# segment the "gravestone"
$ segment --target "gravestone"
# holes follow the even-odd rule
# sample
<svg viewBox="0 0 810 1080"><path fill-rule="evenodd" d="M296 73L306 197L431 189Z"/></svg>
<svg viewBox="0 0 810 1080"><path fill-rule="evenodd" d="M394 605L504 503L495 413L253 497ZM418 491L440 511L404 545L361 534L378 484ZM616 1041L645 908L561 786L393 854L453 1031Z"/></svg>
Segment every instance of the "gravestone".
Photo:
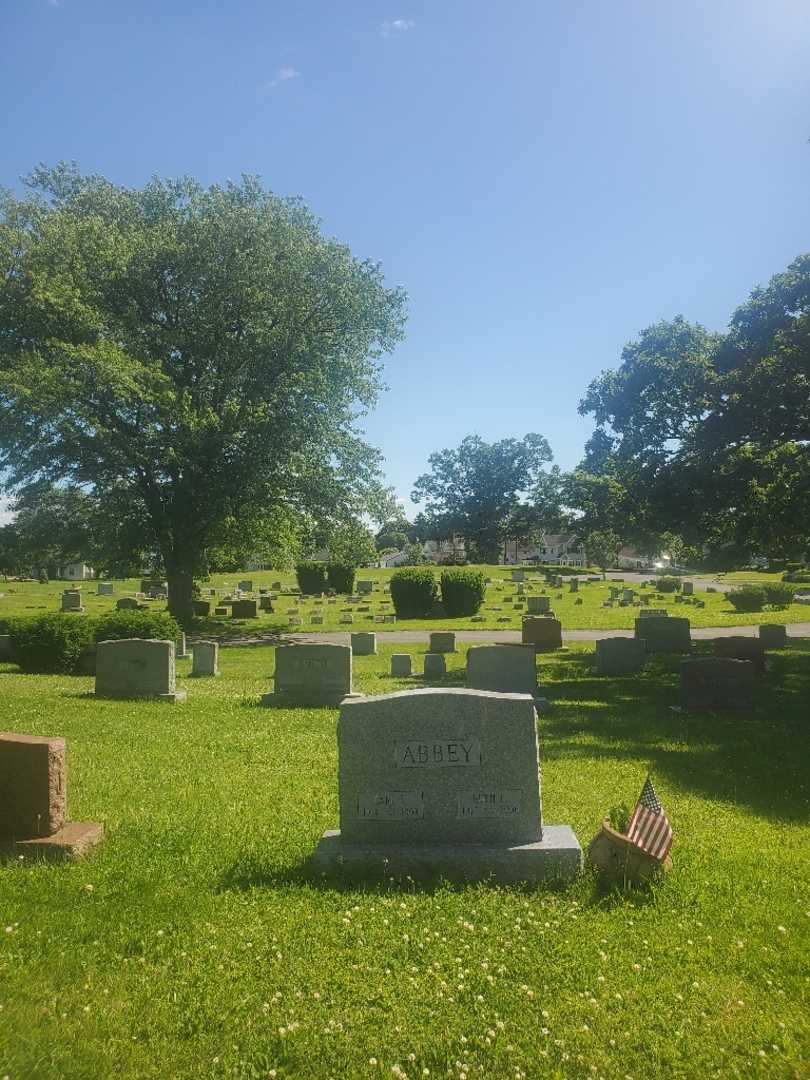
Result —
<svg viewBox="0 0 810 1080"><path fill-rule="evenodd" d="M532 596L528 598L527 605L528 614L541 614L550 612L550 597L546 595Z"/></svg>
<svg viewBox="0 0 810 1080"><path fill-rule="evenodd" d="M312 625L323 625L324 621L324 618L322 614L313 613L311 617L310 621Z"/></svg>
<svg viewBox="0 0 810 1080"><path fill-rule="evenodd" d="M429 652L425 654L423 671L426 678L440 678L446 676L446 663L444 655Z"/></svg>
<svg viewBox="0 0 810 1080"><path fill-rule="evenodd" d="M233 601L231 608L231 614L233 618L241 619L244 618L258 618L258 601L255 599L240 599Z"/></svg>
<svg viewBox="0 0 810 1080"><path fill-rule="evenodd" d="M596 641L596 670L598 675L611 676L639 673L643 668L646 658L646 647L644 639L626 638L607 638Z"/></svg>
<svg viewBox="0 0 810 1080"><path fill-rule="evenodd" d="M635 638L645 640L647 653L688 652L691 648L691 637L689 620L685 618L665 616L652 616L647 612L635 620Z"/></svg>
<svg viewBox="0 0 810 1080"><path fill-rule="evenodd" d="M466 683L470 689L534 695L538 694L535 649L530 645L506 644L471 646L467 652Z"/></svg>
<svg viewBox="0 0 810 1080"><path fill-rule="evenodd" d="M412 675L412 658L410 654L392 654L391 659L391 675L395 677L408 677Z"/></svg>
<svg viewBox="0 0 810 1080"><path fill-rule="evenodd" d="M253 592L253 584L252 580L246 580L239 581L238 586L239 592Z"/></svg>
<svg viewBox="0 0 810 1080"><path fill-rule="evenodd" d="M176 659L184 659L188 658L186 633L181 631L180 636L179 650L176 653Z"/></svg>
<svg viewBox="0 0 810 1080"><path fill-rule="evenodd" d="M377 651L377 641L375 632L356 632L351 634L351 646L353 654L359 656L372 655L376 655Z"/></svg>
<svg viewBox="0 0 810 1080"><path fill-rule="evenodd" d="M102 839L104 826L99 823L67 821L67 780L65 740L12 733L0 733L0 850L20 856L29 854L57 858L74 857L82 854Z"/></svg>
<svg viewBox="0 0 810 1080"><path fill-rule="evenodd" d="M693 582L689 581L683 581L681 587L681 591L683 596L692 596L694 592L694 586Z"/></svg>
<svg viewBox="0 0 810 1080"><path fill-rule="evenodd" d="M765 649L780 649L788 646L787 627L782 624L764 624L759 626L758 632L760 641Z"/></svg>
<svg viewBox="0 0 810 1080"><path fill-rule="evenodd" d="M71 589L63 591L61 598L61 612L74 612L83 613L85 610L81 603L82 595L78 590Z"/></svg>
<svg viewBox="0 0 810 1080"><path fill-rule="evenodd" d="M533 645L536 652L543 652L552 651L562 647L562 633L561 622L557 619L541 616L525 616L522 620L522 644L527 645Z"/></svg>
<svg viewBox="0 0 810 1080"><path fill-rule="evenodd" d="M353 614L344 614L340 616L339 622L342 624L353 624L354 620Z"/></svg>
<svg viewBox="0 0 810 1080"><path fill-rule="evenodd" d="M152 698L170 702L180 702L186 700L186 692L175 688L175 646L173 641L132 638L113 641L102 641L97 644L95 693L97 697L122 699L135 698Z"/></svg>
<svg viewBox="0 0 810 1080"><path fill-rule="evenodd" d="M454 881L491 879L500 882L570 881L581 869L582 853L571 827L542 825L538 738L534 705L530 695L502 694L466 689L426 689L362 698L342 705L338 731L340 830L325 833L315 853L315 868L324 871L349 867L361 872L417 878L442 876Z"/></svg>
<svg viewBox="0 0 810 1080"><path fill-rule="evenodd" d="M114 590L112 582L99 581L97 587L97 595L104 595L108 596L113 595Z"/></svg>
<svg viewBox="0 0 810 1080"><path fill-rule="evenodd" d="M525 571L521 569L516 569L511 571L511 580L514 582L525 582Z"/></svg>
<svg viewBox="0 0 810 1080"><path fill-rule="evenodd" d="M211 607L210 602L201 600L192 600L192 610L195 617L205 618L209 616Z"/></svg>
<svg viewBox="0 0 810 1080"><path fill-rule="evenodd" d="M579 586L579 580L575 577L570 579L569 586L569 591L573 593L578 592Z"/></svg>
<svg viewBox="0 0 810 1080"><path fill-rule="evenodd" d="M274 679L274 692L263 696L262 704L336 705L352 693L352 649L348 645L325 643L305 643L280 646L275 649L276 669Z"/></svg>
<svg viewBox="0 0 810 1080"><path fill-rule="evenodd" d="M687 710L716 709L749 709L753 707L757 674L755 666L751 661L722 657L699 657L681 661L681 706Z"/></svg>
<svg viewBox="0 0 810 1080"><path fill-rule="evenodd" d="M639 617L651 617L655 616L668 617L668 610L665 608L653 608L649 607L644 610L639 612Z"/></svg>
<svg viewBox="0 0 810 1080"><path fill-rule="evenodd" d="M634 590L630 589L623 589L621 594L621 598L628 603L632 602L634 598L635 594Z"/></svg>
<svg viewBox="0 0 810 1080"><path fill-rule="evenodd" d="M194 643L193 656L192 677L214 677L218 675L218 656L219 646L217 642L203 641Z"/></svg>
<svg viewBox="0 0 810 1080"><path fill-rule="evenodd" d="M454 632L439 632L430 632L430 638L429 651L432 653L447 653L456 651L456 640Z"/></svg>
<svg viewBox="0 0 810 1080"><path fill-rule="evenodd" d="M133 597L123 597L118 599L116 606L116 610L139 610L140 605L137 599Z"/></svg>
<svg viewBox="0 0 810 1080"><path fill-rule="evenodd" d="M752 662L757 673L762 673L765 669L765 645L760 639L741 636L732 636L723 638L716 638L713 642L713 649L715 657L722 657L748 661Z"/></svg>
<svg viewBox="0 0 810 1080"><path fill-rule="evenodd" d="M356 587L359 594L370 594L373 590L373 580L358 580Z"/></svg>
<svg viewBox="0 0 810 1080"><path fill-rule="evenodd" d="M214 615L219 616L228 616L228 608L225 606L217 606L214 610Z"/></svg>

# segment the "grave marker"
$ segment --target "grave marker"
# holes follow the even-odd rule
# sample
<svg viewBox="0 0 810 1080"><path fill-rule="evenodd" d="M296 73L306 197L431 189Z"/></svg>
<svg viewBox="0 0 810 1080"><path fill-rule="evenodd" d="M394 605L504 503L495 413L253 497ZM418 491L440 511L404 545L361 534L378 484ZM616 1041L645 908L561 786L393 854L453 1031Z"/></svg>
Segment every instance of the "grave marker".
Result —
<svg viewBox="0 0 810 1080"><path fill-rule="evenodd" d="M352 693L352 649L348 645L325 643L279 645L275 652L276 667L274 681L274 693L263 695L262 704L336 705Z"/></svg>
<svg viewBox="0 0 810 1080"><path fill-rule="evenodd" d="M100 698L128 699L133 698L151 698L174 703L185 701L186 691L176 689L175 660L175 646L173 641L134 638L99 642L96 651L96 670L95 695Z"/></svg>

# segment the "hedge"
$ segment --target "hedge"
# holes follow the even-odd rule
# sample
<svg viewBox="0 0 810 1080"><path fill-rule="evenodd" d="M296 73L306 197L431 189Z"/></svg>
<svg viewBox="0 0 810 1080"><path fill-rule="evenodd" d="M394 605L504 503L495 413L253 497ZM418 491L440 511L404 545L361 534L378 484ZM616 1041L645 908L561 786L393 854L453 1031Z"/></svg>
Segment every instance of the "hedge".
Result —
<svg viewBox="0 0 810 1080"><path fill-rule="evenodd" d="M769 583L764 586L766 602L770 605L778 607L787 607L793 602L794 592L793 588L788 584L780 582Z"/></svg>
<svg viewBox="0 0 810 1080"><path fill-rule="evenodd" d="M356 571L355 567L350 565L336 562L330 562L327 567L327 579L329 588L337 593L346 594L351 594L354 589Z"/></svg>
<svg viewBox="0 0 810 1080"><path fill-rule="evenodd" d="M438 598L438 589L436 579L431 569L419 567L397 569L390 579L391 595L397 617L404 618L425 618L431 615Z"/></svg>
<svg viewBox="0 0 810 1080"><path fill-rule="evenodd" d="M482 572L469 569L457 568L443 572L441 578L441 593L444 610L447 615L453 617L477 614L484 601L486 588L486 578Z"/></svg>
<svg viewBox="0 0 810 1080"><path fill-rule="evenodd" d="M296 574L298 586L302 594L321 594L327 589L327 568L325 563L314 561L304 561L296 565Z"/></svg>
<svg viewBox="0 0 810 1080"><path fill-rule="evenodd" d="M98 641L137 638L176 640L180 632L178 624L167 612L124 611L96 618L78 614L58 613L9 620L8 629L12 642L13 658L23 672L34 674L69 674L80 670L80 661L83 653Z"/></svg>
<svg viewBox="0 0 810 1080"><path fill-rule="evenodd" d="M762 586L754 585L748 585L734 590L727 595L729 601L738 612L756 612L761 611L765 604L766 598L765 590Z"/></svg>
<svg viewBox="0 0 810 1080"><path fill-rule="evenodd" d="M664 576L656 580L655 585L658 591L666 593L675 592L681 588L681 582L677 577L669 576Z"/></svg>

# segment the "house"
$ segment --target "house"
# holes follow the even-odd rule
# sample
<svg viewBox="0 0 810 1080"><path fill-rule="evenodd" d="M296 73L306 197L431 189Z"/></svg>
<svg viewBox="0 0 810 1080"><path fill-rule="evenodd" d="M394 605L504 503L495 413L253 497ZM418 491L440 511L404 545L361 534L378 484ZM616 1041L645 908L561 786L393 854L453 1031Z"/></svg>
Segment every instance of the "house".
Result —
<svg viewBox="0 0 810 1080"><path fill-rule="evenodd" d="M579 535L572 533L555 534L544 533L539 544L533 550L536 554L536 560L542 563L582 567L588 566L586 553Z"/></svg>
<svg viewBox="0 0 810 1080"><path fill-rule="evenodd" d="M57 576L61 579L65 579L71 581L82 581L94 579L96 576L95 570L88 566L82 563L72 563L58 568Z"/></svg>
<svg viewBox="0 0 810 1080"><path fill-rule="evenodd" d="M401 566L408 558L406 551L395 551L380 556L377 566L381 568L389 568Z"/></svg>
<svg viewBox="0 0 810 1080"><path fill-rule="evenodd" d="M651 561L649 556L638 551L634 548L625 546L619 550L617 560L617 565L620 569L639 570L647 569L651 568Z"/></svg>
<svg viewBox="0 0 810 1080"><path fill-rule="evenodd" d="M428 540L423 543L422 548L423 555L426 560L435 564L447 559L456 558L464 558L466 554L465 542L463 538L456 536L451 539L435 540Z"/></svg>

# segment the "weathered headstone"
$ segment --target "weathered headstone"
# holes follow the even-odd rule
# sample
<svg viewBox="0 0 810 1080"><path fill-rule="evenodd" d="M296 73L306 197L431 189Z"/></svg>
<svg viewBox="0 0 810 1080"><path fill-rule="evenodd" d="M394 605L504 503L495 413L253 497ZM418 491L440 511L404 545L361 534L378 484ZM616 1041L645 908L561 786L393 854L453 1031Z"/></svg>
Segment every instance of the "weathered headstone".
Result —
<svg viewBox="0 0 810 1080"><path fill-rule="evenodd" d="M525 616L522 621L522 643L534 646L536 652L543 652L552 651L562 647L562 628L559 620L542 616Z"/></svg>
<svg viewBox="0 0 810 1080"><path fill-rule="evenodd" d="M181 631L180 635L179 648L176 652L176 659L184 659L188 658L187 644L187 640L185 632Z"/></svg>
<svg viewBox="0 0 810 1080"><path fill-rule="evenodd" d="M175 646L173 641L142 639L124 639L115 641L102 641L97 644L95 693L97 697L120 698L152 698L172 702L184 701L187 695L185 691L175 689Z"/></svg>
<svg viewBox="0 0 810 1080"><path fill-rule="evenodd" d="M274 693L265 695L262 699L262 704L336 705L352 693L352 649L348 645L325 643L304 643L280 646L275 649L276 667L274 681Z"/></svg>
<svg viewBox="0 0 810 1080"><path fill-rule="evenodd" d="M755 666L751 661L722 657L699 657L681 661L681 706L688 710L713 709L750 709L753 705L757 674Z"/></svg>
<svg viewBox="0 0 810 1080"><path fill-rule="evenodd" d="M341 614L339 621L342 624L353 624L354 620L353 614Z"/></svg>
<svg viewBox="0 0 810 1080"><path fill-rule="evenodd" d="M238 589L242 592L253 592L253 581L246 579L238 582Z"/></svg>
<svg viewBox="0 0 810 1080"><path fill-rule="evenodd" d="M391 659L391 676L396 677L408 677L412 675L412 658L410 654L392 654Z"/></svg>
<svg viewBox="0 0 810 1080"><path fill-rule="evenodd" d="M62 612L76 612L81 613L85 610L81 602L82 596L80 591L74 589L64 590L61 596L61 608Z"/></svg>
<svg viewBox="0 0 810 1080"><path fill-rule="evenodd" d="M647 653L688 652L691 648L691 637L689 619L666 616L653 616L646 612L636 620L634 637L645 639Z"/></svg>
<svg viewBox="0 0 810 1080"><path fill-rule="evenodd" d="M28 854L59 858L81 855L103 838L103 826L97 822L67 822L67 782L65 741L61 738L48 738L12 733L0 733L0 850L20 855Z"/></svg>
<svg viewBox="0 0 810 1080"><path fill-rule="evenodd" d="M472 689L505 693L538 694L535 647L528 645L506 644L471 646L467 653L466 680L467 686Z"/></svg>
<svg viewBox="0 0 810 1080"><path fill-rule="evenodd" d="M759 626L758 632L760 641L765 649L780 649L788 646L787 627L782 624L764 624Z"/></svg>
<svg viewBox="0 0 810 1080"><path fill-rule="evenodd" d="M231 611L232 617L237 619L250 618L258 618L258 601L255 599L240 599L233 601Z"/></svg>
<svg viewBox="0 0 810 1080"><path fill-rule="evenodd" d="M643 669L646 658L646 646L643 638L605 638L596 641L596 670L599 675L612 676L637 673Z"/></svg>
<svg viewBox="0 0 810 1080"><path fill-rule="evenodd" d="M579 586L579 580L575 577L571 577L569 584L569 591L573 593L578 592Z"/></svg>
<svg viewBox="0 0 810 1080"><path fill-rule="evenodd" d="M514 582L525 582L525 571L521 569L516 569L511 571L511 580Z"/></svg>
<svg viewBox="0 0 810 1080"><path fill-rule="evenodd" d="M314 856L316 869L354 868L363 872L468 880L493 879L500 882L570 881L581 868L582 852L570 826L542 826L539 757L535 710L531 696L459 689L445 690L427 689L359 699L342 705L338 731L340 830L325 833Z"/></svg>
<svg viewBox="0 0 810 1080"><path fill-rule="evenodd" d="M426 678L440 678L446 676L446 664L444 655L429 652L425 654L423 671Z"/></svg>
<svg viewBox="0 0 810 1080"><path fill-rule="evenodd" d="M732 636L714 639L713 644L714 656L750 661L754 664L755 669L759 674L765 670L765 645L761 639L741 636Z"/></svg>
<svg viewBox="0 0 810 1080"><path fill-rule="evenodd" d="M114 589L112 582L99 581L97 585L97 595L106 595L108 596L113 595Z"/></svg>
<svg viewBox="0 0 810 1080"><path fill-rule="evenodd" d="M376 655L377 651L377 641L375 632L356 632L351 634L351 646L353 654L359 656L372 655Z"/></svg>
<svg viewBox="0 0 810 1080"><path fill-rule="evenodd" d="M544 595L538 596L529 596L527 602L527 608L528 614L541 614L550 612L550 605L551 601L549 596Z"/></svg>
<svg viewBox="0 0 810 1080"><path fill-rule="evenodd" d="M220 606L216 606L214 610L214 615L219 616L226 616L229 614L227 606L222 605Z"/></svg>
<svg viewBox="0 0 810 1080"><path fill-rule="evenodd" d="M192 600L192 610L195 617L204 618L209 617L211 606L209 601L197 600Z"/></svg>
<svg viewBox="0 0 810 1080"><path fill-rule="evenodd" d="M358 580L356 586L358 594L368 594L372 592L374 583L373 580Z"/></svg>
<svg viewBox="0 0 810 1080"><path fill-rule="evenodd" d="M456 648L456 638L454 632L439 631L430 633L430 640L429 651L432 653L444 653L455 652Z"/></svg>
<svg viewBox="0 0 810 1080"><path fill-rule="evenodd" d="M193 656L192 677L213 677L218 675L218 658L219 646L217 642L207 641L200 641L194 643Z"/></svg>
<svg viewBox="0 0 810 1080"><path fill-rule="evenodd" d="M692 596L694 591L694 582L683 580L681 586L681 591L683 596Z"/></svg>
<svg viewBox="0 0 810 1080"><path fill-rule="evenodd" d="M652 617L657 616L668 617L668 610L665 608L653 608L649 607L639 612L639 617Z"/></svg>
<svg viewBox="0 0 810 1080"><path fill-rule="evenodd" d="M118 599L116 606L116 610L139 610L140 605L137 599L133 597L123 597Z"/></svg>
<svg viewBox="0 0 810 1080"><path fill-rule="evenodd" d="M632 602L635 595L634 589L623 589L621 595L622 600L628 602Z"/></svg>

